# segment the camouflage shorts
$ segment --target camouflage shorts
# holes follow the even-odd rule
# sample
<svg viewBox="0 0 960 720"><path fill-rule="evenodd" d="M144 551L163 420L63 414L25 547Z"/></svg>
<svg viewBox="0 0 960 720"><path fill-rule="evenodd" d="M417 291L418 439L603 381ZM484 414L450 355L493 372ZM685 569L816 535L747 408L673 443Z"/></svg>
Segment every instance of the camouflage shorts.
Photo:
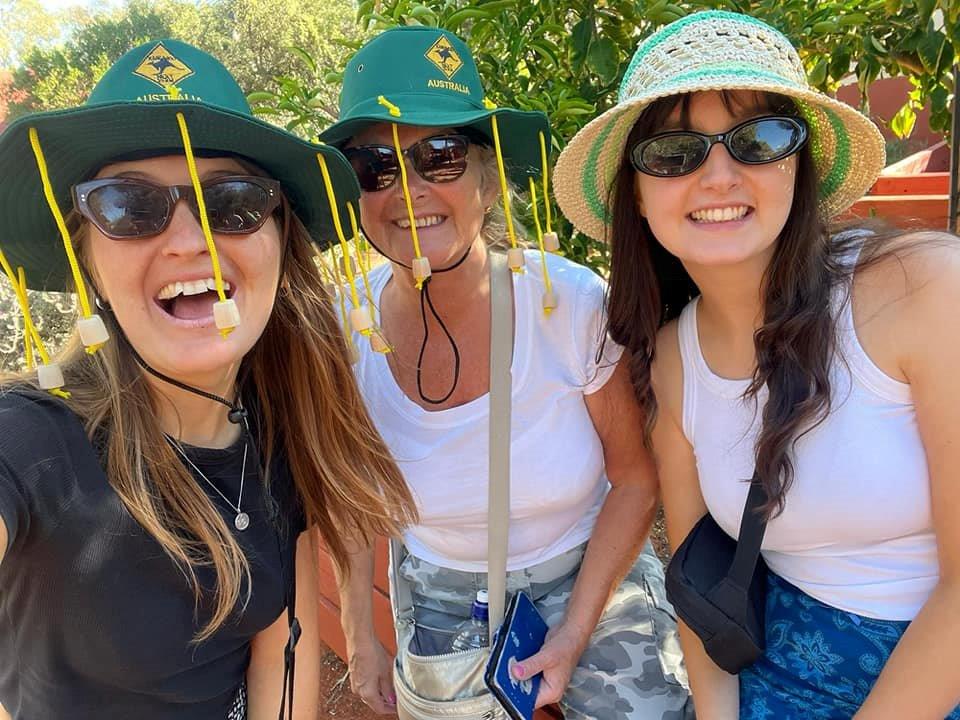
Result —
<svg viewBox="0 0 960 720"><path fill-rule="evenodd" d="M690 720L694 715L672 607L666 599L662 564L648 542L617 591L613 594L560 702L567 720ZM456 626L469 616L471 604L477 590L486 588L486 574L446 569L407 554L399 571L411 588L422 654L446 652ZM507 592L527 591L550 626L562 620L586 547L582 545L546 562L527 569L507 573Z"/></svg>

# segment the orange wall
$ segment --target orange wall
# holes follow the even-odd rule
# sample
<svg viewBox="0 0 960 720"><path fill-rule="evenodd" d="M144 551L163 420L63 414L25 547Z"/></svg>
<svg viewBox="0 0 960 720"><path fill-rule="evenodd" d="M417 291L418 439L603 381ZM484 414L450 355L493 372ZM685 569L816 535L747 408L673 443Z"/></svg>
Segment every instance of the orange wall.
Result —
<svg viewBox="0 0 960 720"><path fill-rule="evenodd" d="M907 100L912 87L908 78L904 77L880 78L872 83L868 91L871 118L877 123L885 137L889 140L895 139L895 135L889 129L889 122ZM926 147L941 141L944 136L929 129L929 108L925 107L919 112L911 139L917 140L919 145ZM858 108L860 104L858 85L854 82L839 88L836 94L837 99Z"/></svg>

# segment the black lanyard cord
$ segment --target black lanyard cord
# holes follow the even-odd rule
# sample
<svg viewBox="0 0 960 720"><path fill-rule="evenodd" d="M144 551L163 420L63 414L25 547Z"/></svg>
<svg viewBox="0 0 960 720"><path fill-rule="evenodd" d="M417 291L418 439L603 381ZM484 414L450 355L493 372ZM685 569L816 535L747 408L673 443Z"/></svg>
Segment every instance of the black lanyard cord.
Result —
<svg viewBox="0 0 960 720"><path fill-rule="evenodd" d="M421 314L423 322L424 336L417 362L417 387L419 395L425 402L436 405L442 404L450 398L456 388L459 379L461 360L459 350L451 334L441 319L432 302L429 291L429 277L422 286L420 298ZM426 396L422 386L422 370L423 360L429 337L429 329L425 309L425 302L436 319L451 345L454 356L454 373L453 382L449 390L442 398L436 399Z"/></svg>
<svg viewBox="0 0 960 720"><path fill-rule="evenodd" d="M430 276L424 280L421 288L420 303L421 314L424 331L424 336L418 356L416 377L418 394L424 402L434 405L441 405L451 397L457 386L460 374L461 358L459 350L453 337L435 308L429 293ZM431 313L437 321L450 344L454 357L454 373L453 382L449 390L443 397L438 399L429 397L424 392L422 382L422 369L424 357L429 338L429 330L426 312L428 306ZM434 274L452 271L461 265L468 257L472 249L472 243L455 263L447 267L433 270ZM370 245L390 261L407 269L412 269L410 266L396 260L381 250L376 244L369 240L369 236L364 232Z"/></svg>

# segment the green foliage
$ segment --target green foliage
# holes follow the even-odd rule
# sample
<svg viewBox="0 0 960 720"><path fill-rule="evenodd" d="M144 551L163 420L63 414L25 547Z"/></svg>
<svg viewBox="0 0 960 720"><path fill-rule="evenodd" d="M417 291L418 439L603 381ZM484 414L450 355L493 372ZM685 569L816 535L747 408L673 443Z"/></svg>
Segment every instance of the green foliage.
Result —
<svg viewBox="0 0 960 720"><path fill-rule="evenodd" d="M63 44L49 44L49 30L37 0L0 0L0 20L6 20L14 6L23 21L0 28L0 58L19 47L24 61L15 71L12 84L0 81L0 101L13 115L29 110L75 104L114 58L137 41L171 34L214 52L237 76L258 113L305 136L313 136L335 117L337 92L346 56L371 34L398 23L443 26L461 35L474 50L490 98L498 104L547 112L553 130L552 155L590 119L615 104L617 87L639 41L661 26L699 9L726 9L749 13L781 29L797 47L814 86L831 93L851 75L859 82L862 110L869 112L865 90L881 73L910 76L915 86L907 103L891 122L891 130L906 138L916 122L916 110L930 103L932 129L947 132L955 89L952 66L960 60L960 3L955 0L587 0L360 0L355 13L350 0L330 0L319 6L303 0L131 0L119 10L89 18L70 18ZM604 270L606 247L579 235L570 237L571 227L559 216L566 255ZM30 52L23 51L32 32L40 43ZM529 208L517 208L520 217L528 217Z"/></svg>
<svg viewBox="0 0 960 720"><path fill-rule="evenodd" d="M725 9L749 13L781 29L796 46L814 87L833 93L842 82L854 76L860 89L862 110L869 113L866 89L881 73L911 76L915 87L909 99L890 124L897 136L908 137L915 123L917 110L931 103L931 128L947 133L955 81L950 70L960 58L960 3L955 0L704 0L668 2L664 0L536 0L362 0L356 16L365 33L373 33L394 25L419 24L444 27L461 35L473 49L489 95L496 104L543 111L551 118L554 156L586 122L616 103L616 90L639 41L658 28L698 9ZM297 127L321 128L333 118L327 108L319 109L310 104L317 87L283 77L280 91L270 96L257 96L259 110L266 113L287 112ZM606 247L579 234L563 242L566 255L604 271L606 262ZM565 236L570 237L571 227L560 217ZM518 208L520 217L528 217L529 208ZM327 79L333 82L340 77L332 72Z"/></svg>
<svg viewBox="0 0 960 720"><path fill-rule="evenodd" d="M723 9L744 12L766 21L783 31L798 49L813 85L829 93L852 75L858 80L863 111L869 112L865 89L882 73L911 76L915 91L893 122L893 130L905 138L913 128L917 110L930 101L932 129L948 132L954 84L951 68L960 58L960 3L955 0L709 0L668 2L664 0L537 0L364 0L359 6L358 19L368 33L399 24L424 24L444 27L461 35L474 51L488 94L497 104L544 111L550 116L554 154L590 119L615 104L617 88L639 41L661 26L699 9ZM563 244L568 256L603 270L606 262L605 247L578 234Z"/></svg>
<svg viewBox="0 0 960 720"><path fill-rule="evenodd" d="M14 66L17 60L36 46L55 41L60 32L69 31L79 15L84 16L82 11L68 15L47 10L41 0L0 0L0 67L9 68Z"/></svg>
<svg viewBox="0 0 960 720"><path fill-rule="evenodd" d="M352 0L327 0L320 4L306 0L129 0L124 6L79 19L65 28L61 41L27 42L30 28L57 24L59 17L36 8L28 24L26 16L18 26L0 28L0 52L18 59L9 94L20 93L6 101L8 120L28 112L79 105L109 66L128 49L148 40L174 37L196 45L220 59L246 91L267 89L284 79L298 87L311 87L310 106L329 117L335 108L338 84L316 79L341 66L348 51L340 42L358 37ZM290 53L295 51L315 64L293 66ZM36 4L36 0L7 0L8 5Z"/></svg>

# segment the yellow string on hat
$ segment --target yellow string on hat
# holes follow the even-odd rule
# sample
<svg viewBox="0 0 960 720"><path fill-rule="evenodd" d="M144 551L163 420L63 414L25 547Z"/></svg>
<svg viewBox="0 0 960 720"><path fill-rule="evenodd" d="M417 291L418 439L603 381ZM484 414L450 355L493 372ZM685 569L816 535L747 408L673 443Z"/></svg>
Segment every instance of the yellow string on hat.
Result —
<svg viewBox="0 0 960 720"><path fill-rule="evenodd" d="M543 194L545 210L545 222L546 232L552 232L550 203L549 196L549 183L548 160L544 134L541 130L538 134L541 154Z"/></svg>
<svg viewBox="0 0 960 720"><path fill-rule="evenodd" d="M388 108L389 114L394 117L401 117L401 112L399 107L388 100L381 94L378 98L378 103Z"/></svg>
<svg viewBox="0 0 960 720"><path fill-rule="evenodd" d="M32 322L28 323L26 316L29 312L29 309L26 296L26 282L25 273L22 267L18 267L18 274L17 274L19 286L14 289L19 302L24 303L20 310L24 315L24 346L26 365L27 369L32 371L34 367L34 357L31 328Z"/></svg>
<svg viewBox="0 0 960 720"><path fill-rule="evenodd" d="M334 292L339 292L339 289L337 285L337 279L327 263L322 251L315 247L314 252L319 263L324 280L334 287Z"/></svg>
<svg viewBox="0 0 960 720"><path fill-rule="evenodd" d="M201 227L213 267L215 287L219 300L214 306L214 312L216 323L222 337L226 338L239 323L239 316L232 301L226 297L218 253L209 224L202 188L197 170L189 133L183 113L178 112L176 116L179 126L190 176L199 212ZM170 91L172 99L176 99L175 89L172 85Z"/></svg>
<svg viewBox="0 0 960 720"><path fill-rule="evenodd" d="M25 273L22 267L18 268L18 274L14 274L13 269L0 249L0 265L12 286L24 321L24 336L26 363L28 369L34 369L34 347L40 356L43 366L50 369L53 374L58 376L59 387L46 387L48 392L63 398L69 398L70 394L62 389L62 374L56 364L51 362L50 357L36 329L30 312Z"/></svg>
<svg viewBox="0 0 960 720"><path fill-rule="evenodd" d="M334 225L344 260L344 269L350 289L354 306L359 306L359 299L355 284L355 279L353 273L347 241L342 226L334 190L326 161L322 153L317 153L318 162L321 172Z"/></svg>
<svg viewBox="0 0 960 720"><path fill-rule="evenodd" d="M26 365L28 370L33 370L34 360L32 345L32 336L30 330L31 324L25 290L26 286L25 278L20 267L19 279L14 273L2 250L0 250L0 264L12 287L24 321L24 340Z"/></svg>
<svg viewBox="0 0 960 720"><path fill-rule="evenodd" d="M31 357L32 361L32 349L35 348L41 359L44 364L50 364L50 356L32 320L32 315L29 308L29 299L27 293L27 287L24 269L18 266L19 289L23 304L21 309L24 315L25 325L25 337L30 337Z"/></svg>
<svg viewBox="0 0 960 720"><path fill-rule="evenodd" d="M318 247L314 246L314 251L328 277L332 277L334 284L337 288L336 295L340 310L341 321L344 338L351 356L351 361L358 357L357 351L353 341L344 293L342 292L343 284L338 265L335 261L328 264L322 252Z"/></svg>
<svg viewBox="0 0 960 720"><path fill-rule="evenodd" d="M556 232L552 229L550 196L549 191L549 174L547 150L544 133L540 131L539 136L542 170L543 194L546 222L546 230L544 234L542 243L543 249L549 252L558 253L562 254L558 236Z"/></svg>
<svg viewBox="0 0 960 720"><path fill-rule="evenodd" d="M543 307L545 314L549 316L552 311L556 306L556 298L553 292L552 285L547 264L546 255L543 240L543 233L540 222L538 213L536 187L533 177L529 177L532 213L537 236L539 249L540 253L545 286L545 291L543 299Z"/></svg>
<svg viewBox="0 0 960 720"><path fill-rule="evenodd" d="M373 309L374 305L373 296L368 277L368 273L369 269L366 262L366 259L362 257L363 251L360 246L361 238L355 212L349 200L346 205L348 212L352 233L352 238L360 271L363 281L365 291L365 295L369 306Z"/></svg>
<svg viewBox="0 0 960 720"><path fill-rule="evenodd" d="M18 267L19 288L22 299L22 310L25 322L25 344L27 348L27 367L32 370L34 366L33 347L36 347L37 352L40 356L42 365L38 370L38 377L54 378L55 387L45 387L46 391L52 395L68 400L72 395L67 391L63 390L63 376L58 364L53 362L32 320L29 305L25 272L22 267Z"/></svg>
<svg viewBox="0 0 960 720"><path fill-rule="evenodd" d="M369 309L361 305L352 265L350 251L342 225L334 189L326 161L322 153L316 153L323 180L331 212L343 259L344 270L350 290L353 307L350 313L350 327L364 335L370 335L372 322Z"/></svg>
<svg viewBox="0 0 960 720"><path fill-rule="evenodd" d="M508 252L508 263L514 273L523 273L522 249L518 247L512 218L510 198L504 166L499 135L498 122L496 115L492 113L491 120L495 152L504 206L504 211L508 235L510 240L511 248ZM487 98L483 98L484 107L489 110L493 110L498 107Z"/></svg>
<svg viewBox="0 0 960 720"><path fill-rule="evenodd" d="M374 307L374 301L368 277L369 269L368 259L366 256L366 246L363 241L363 237L359 230L355 212L349 200L346 205L348 211L357 259L364 285L365 293L369 306Z"/></svg>
<svg viewBox="0 0 960 720"><path fill-rule="evenodd" d="M65 221L57 202L50 180L47 166L36 129L29 127L28 134L36 161L44 194L61 236L64 248L75 284L81 309L82 319L78 326L87 352L91 354L97 351L109 338L101 319L91 309L86 287Z"/></svg>
<svg viewBox="0 0 960 720"><path fill-rule="evenodd" d="M383 335L382 330L376 319L379 309L375 303L368 275L370 268L366 251L365 239L359 229L355 213L351 203L347 201L347 208L353 234L353 240L358 263L364 284L366 298L371 320L371 326L368 333L364 333L369 337L371 348L374 352L385 354L393 350Z"/></svg>
<svg viewBox="0 0 960 720"><path fill-rule="evenodd" d="M406 206L407 212L414 249L414 260L412 264L412 268L416 289L422 289L424 283L431 273L428 259L422 256L415 219L403 152L399 138L398 127L396 123L391 123L393 141L400 172L401 184ZM389 114L394 117L401 117L400 108L381 95L378 99L378 103L388 108Z"/></svg>

